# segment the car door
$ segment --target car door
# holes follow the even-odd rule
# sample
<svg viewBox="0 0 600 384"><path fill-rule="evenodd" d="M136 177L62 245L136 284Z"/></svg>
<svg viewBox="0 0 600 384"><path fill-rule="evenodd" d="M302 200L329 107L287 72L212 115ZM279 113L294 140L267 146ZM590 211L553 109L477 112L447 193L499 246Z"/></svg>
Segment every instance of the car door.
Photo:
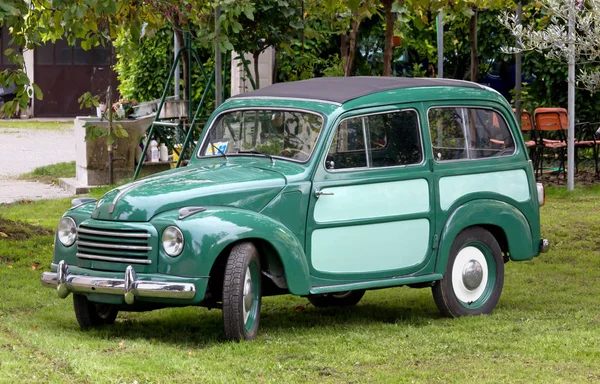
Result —
<svg viewBox="0 0 600 384"><path fill-rule="evenodd" d="M430 160L424 157L420 119L416 108L405 107L377 111L367 110L344 114L329 133L327 151L323 155L314 176L307 221L306 248L314 287L363 281L367 279L382 279L418 273L431 261L433 210L432 174L430 168Z"/></svg>

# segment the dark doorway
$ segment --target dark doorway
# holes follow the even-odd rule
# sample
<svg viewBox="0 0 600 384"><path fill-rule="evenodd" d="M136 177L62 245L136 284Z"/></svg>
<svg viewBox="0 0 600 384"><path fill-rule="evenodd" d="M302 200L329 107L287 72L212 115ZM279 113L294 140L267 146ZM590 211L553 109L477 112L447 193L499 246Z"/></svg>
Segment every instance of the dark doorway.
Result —
<svg viewBox="0 0 600 384"><path fill-rule="evenodd" d="M34 54L35 58L34 77L35 81L42 90L44 96L43 100L35 100L34 117L71 117L79 115L95 115L95 110L79 108L78 98L84 93L89 91L94 95L103 94L110 84L114 92L117 83L116 74L111 67L115 60L114 49L110 46L104 47L100 46L87 51L78 46L73 47L68 45L66 41L59 40L54 44L49 44L36 48Z"/></svg>
<svg viewBox="0 0 600 384"><path fill-rule="evenodd" d="M10 44L11 37L8 30L7 26L3 26L0 29L0 71L4 70L8 68L15 68L15 65L9 62L8 57L3 53L9 48L16 48L15 46Z"/></svg>
<svg viewBox="0 0 600 384"><path fill-rule="evenodd" d="M17 67L9 61L8 57L4 53L7 49L11 48L15 49L15 46L11 45L10 42L11 38L9 34L7 26L3 26L0 30L0 71L3 71L7 69L14 69ZM10 84L6 85L0 84L0 105L4 102L14 99L14 84Z"/></svg>

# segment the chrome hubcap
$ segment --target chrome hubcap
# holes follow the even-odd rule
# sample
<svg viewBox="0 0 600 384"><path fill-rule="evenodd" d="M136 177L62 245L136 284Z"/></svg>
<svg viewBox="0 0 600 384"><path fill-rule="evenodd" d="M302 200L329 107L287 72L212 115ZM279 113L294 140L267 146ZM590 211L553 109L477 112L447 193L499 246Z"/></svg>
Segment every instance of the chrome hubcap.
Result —
<svg viewBox="0 0 600 384"><path fill-rule="evenodd" d="M488 267L485 256L481 250L473 246L467 246L459 251L454 261L451 273L452 275L452 287L457 299L464 303L470 304L481 298L488 283Z"/></svg>
<svg viewBox="0 0 600 384"><path fill-rule="evenodd" d="M479 287L483 279L483 269L481 265L477 260L472 259L465 264L462 271L462 275L463 283L468 290L474 290Z"/></svg>
<svg viewBox="0 0 600 384"><path fill-rule="evenodd" d="M254 296L254 286L252 280L251 273L248 267L245 274L245 279L243 293L243 300L244 322L246 323L250 314L253 302Z"/></svg>

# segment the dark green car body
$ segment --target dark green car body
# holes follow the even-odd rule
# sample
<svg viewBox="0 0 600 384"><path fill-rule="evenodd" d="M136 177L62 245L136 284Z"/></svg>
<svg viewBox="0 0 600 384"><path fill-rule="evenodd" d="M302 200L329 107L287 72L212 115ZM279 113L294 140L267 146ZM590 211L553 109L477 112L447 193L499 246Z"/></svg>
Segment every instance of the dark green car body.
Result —
<svg viewBox="0 0 600 384"><path fill-rule="evenodd" d="M57 236L51 273L44 274L42 284L58 288L62 298L72 291L93 303L115 305L121 310L188 305L225 306L223 282L232 250L239 244L253 244L260 261L260 284L249 285L244 293L260 291L259 295L286 293L314 297L362 290L407 285L418 287L438 285L438 307L445 294L441 281L452 272L449 262L460 253L453 248L481 249L480 256L467 256L462 275L465 286L457 295L466 312L440 307L444 313L454 315L487 313L486 301L495 306L502 287L504 261L530 260L546 247L540 235L539 208L544 188L536 184L531 164L510 106L499 93L472 83L431 79L361 78L307 81L315 90L308 94L306 82L289 83L268 93L271 87L228 100L212 114L188 166L157 174L108 192L98 201L84 203L64 213L77 225L77 242L65 247ZM294 158L252 153L231 152L225 143L226 153L205 150L209 129L230 112L259 111L288 111L288 119L309 116L323 123L319 130L313 127L315 141ZM120 285L131 273L137 282L149 282L185 284L186 295L155 294L135 294L126 300L127 288ZM183 248L176 257L167 255L160 239L164 230L174 225L183 235ZM319 97L321 87L357 87L375 83L374 89L363 90L349 100ZM457 237L474 228L491 235L497 245L471 239L467 245L456 244ZM410 146L394 138L392 129L404 129L412 137ZM85 288L78 289L76 277L86 278ZM486 125L503 135L482 133ZM294 96L295 84L302 84Z"/></svg>

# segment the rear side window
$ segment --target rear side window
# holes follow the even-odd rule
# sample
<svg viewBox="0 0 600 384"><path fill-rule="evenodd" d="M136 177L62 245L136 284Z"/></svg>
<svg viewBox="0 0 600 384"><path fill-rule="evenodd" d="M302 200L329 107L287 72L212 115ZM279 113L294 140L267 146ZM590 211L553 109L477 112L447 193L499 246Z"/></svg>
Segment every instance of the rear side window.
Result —
<svg viewBox="0 0 600 384"><path fill-rule="evenodd" d="M503 116L496 111L490 109L453 107L451 108L433 108L429 110L428 116L433 155L436 161L444 161L466 159L477 159L512 155L515 150L514 140Z"/></svg>
<svg viewBox="0 0 600 384"><path fill-rule="evenodd" d="M326 160L326 169L333 170L356 168L376 168L416 164L422 162L422 151L417 113L413 110L407 110L387 113L362 116L343 120L338 126Z"/></svg>

